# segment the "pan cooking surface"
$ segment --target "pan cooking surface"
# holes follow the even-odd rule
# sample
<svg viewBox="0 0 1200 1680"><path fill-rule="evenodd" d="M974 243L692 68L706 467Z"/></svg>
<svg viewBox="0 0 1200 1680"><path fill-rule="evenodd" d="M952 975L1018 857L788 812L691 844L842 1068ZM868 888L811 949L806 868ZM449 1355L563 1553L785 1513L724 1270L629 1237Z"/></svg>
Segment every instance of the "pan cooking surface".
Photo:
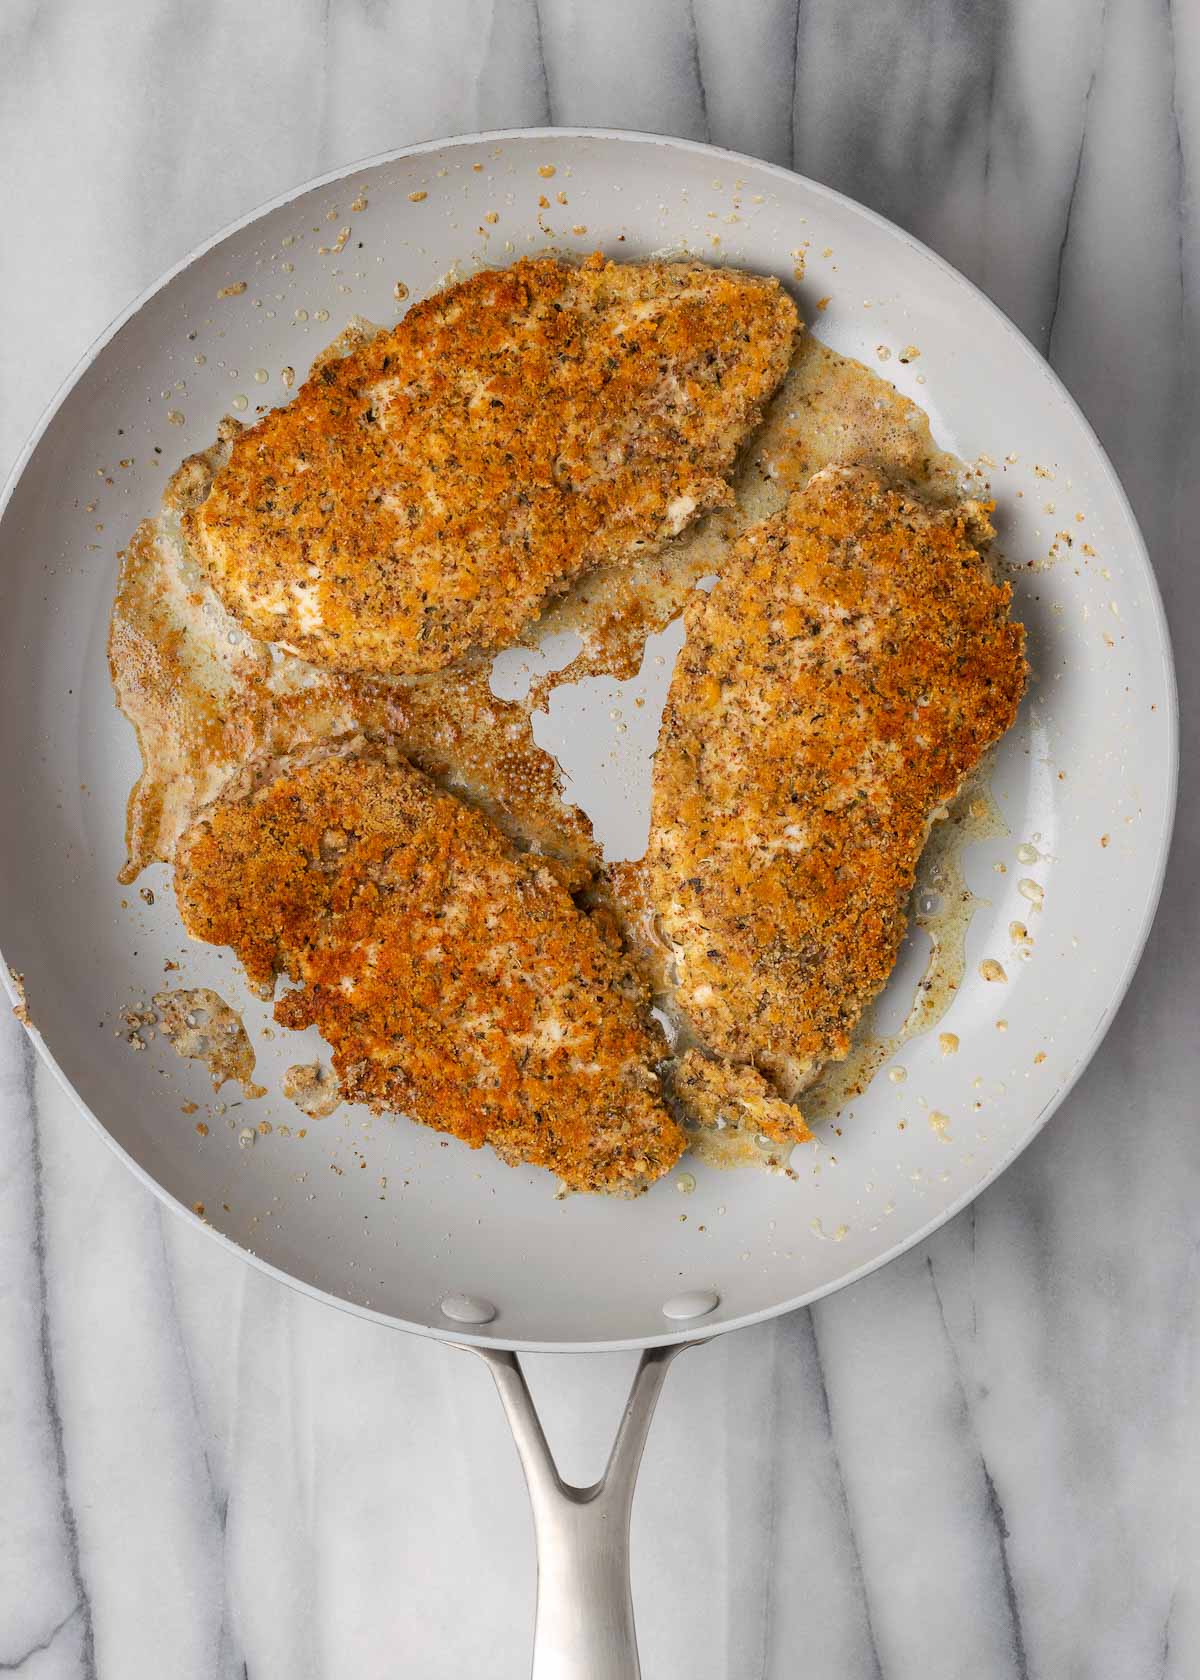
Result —
<svg viewBox="0 0 1200 1680"><path fill-rule="evenodd" d="M629 1344L726 1327L814 1298L898 1252L971 1198L1031 1138L1090 1056L1133 970L1157 897L1174 795L1175 714L1169 654L1157 593L1130 511L1091 433L1044 364L980 295L932 255L865 211L785 171L679 141L556 132L443 142L358 168L254 217L190 261L127 317L67 391L27 457L0 527L8 607L0 632L7 701L0 724L0 950L19 975L45 1052L96 1122L152 1186L283 1275L342 1304L439 1334L538 1345ZM995 494L1001 546L1016 572L1014 613L1029 626L1033 686L940 879L964 910L963 980L944 1016L885 1056L925 971L928 939L917 925L873 1023L885 1064L859 1095L846 1078L786 1177L690 1159L638 1201L554 1197L552 1180L411 1125L346 1109L311 1119L279 1092L285 1067L328 1059L315 1034L271 1036L269 1006L250 999L231 955L186 941L161 864L122 887L124 800L138 770L132 732L113 704L104 649L117 557L183 454L209 445L222 414L286 399L285 367L297 375L353 314L393 321L398 289L420 297L453 274L550 246L632 259L680 249L781 277L826 345L875 367L930 414L937 442L983 468ZM650 761L679 626L652 637L641 672L625 681L597 675L555 691L535 726L612 857L637 857L645 839ZM176 987L210 988L241 1011L269 1096L249 1101L232 1082L215 1097L202 1062L180 1060L159 1036L137 1050L122 1012ZM521 655L505 655L494 683L529 684ZM568 628L549 648L559 663L574 651Z"/></svg>

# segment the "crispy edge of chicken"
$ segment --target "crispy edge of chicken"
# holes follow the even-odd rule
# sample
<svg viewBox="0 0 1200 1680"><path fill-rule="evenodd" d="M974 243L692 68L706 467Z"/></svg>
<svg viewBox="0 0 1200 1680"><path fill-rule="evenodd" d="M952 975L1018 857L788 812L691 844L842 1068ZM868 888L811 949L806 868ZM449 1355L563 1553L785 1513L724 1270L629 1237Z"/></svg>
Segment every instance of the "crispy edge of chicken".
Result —
<svg viewBox="0 0 1200 1680"><path fill-rule="evenodd" d="M750 1137L763 1137L786 1146L811 1140L812 1134L799 1108L782 1097L754 1066L720 1060L691 1046L671 1061L667 1075L668 1087L692 1122L713 1131L730 1126Z"/></svg>

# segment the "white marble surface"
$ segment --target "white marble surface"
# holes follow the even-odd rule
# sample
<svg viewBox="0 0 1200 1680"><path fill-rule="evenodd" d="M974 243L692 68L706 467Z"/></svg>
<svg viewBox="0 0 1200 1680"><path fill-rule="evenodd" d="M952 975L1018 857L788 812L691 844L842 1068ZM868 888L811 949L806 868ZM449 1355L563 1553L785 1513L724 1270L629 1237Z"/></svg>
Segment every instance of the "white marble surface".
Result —
<svg viewBox="0 0 1200 1680"><path fill-rule="evenodd" d="M1008 0L973 6L945 0L496 0L6 1L0 27L0 471L65 372L125 301L214 228L305 177L406 141L494 125L596 123L701 136L795 165L897 218L979 281L1050 355L1102 435L1142 519L1174 625L1184 703L1184 802L1164 907L1133 991L1091 1070L1037 1143L975 1206L916 1253L821 1307L688 1353L673 1369L653 1432L634 1517L635 1583L647 1680L851 1680L1189 1679L1200 1672L1200 1358L1196 1293L1200 1191L1196 777L1200 331L1200 8L1183 0ZM0 1666L35 1680L521 1676L526 1669L533 1586L530 1524L514 1452L485 1370L468 1356L354 1321L278 1287L163 1212L66 1108L10 1020L0 1031ZM533 1361L532 1380L569 1474L595 1472L630 1366L616 1358Z"/></svg>

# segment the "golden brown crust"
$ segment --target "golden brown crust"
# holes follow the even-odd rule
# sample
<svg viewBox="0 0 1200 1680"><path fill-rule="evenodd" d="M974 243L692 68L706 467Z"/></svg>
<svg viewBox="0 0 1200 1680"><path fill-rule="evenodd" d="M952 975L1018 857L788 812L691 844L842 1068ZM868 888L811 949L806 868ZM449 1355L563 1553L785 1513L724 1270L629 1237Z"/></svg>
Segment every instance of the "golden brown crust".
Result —
<svg viewBox="0 0 1200 1680"><path fill-rule="evenodd" d="M184 521L221 600L253 632L329 669L397 674L439 670L475 648L507 645L570 580L605 560L657 547L699 514L731 499L726 480L739 447L786 371L797 327L795 306L774 280L694 263L616 265L596 256L578 268L547 258L521 260L508 270L485 271L415 306L399 324L344 357L328 360L287 405L240 433L208 496Z"/></svg>
<svg viewBox="0 0 1200 1680"><path fill-rule="evenodd" d="M664 934L673 945L677 1004L711 1050L768 1071L785 1092L801 1086L822 1062L846 1055L851 1030L892 969L905 928L905 906L931 817L1014 720L1026 679L1023 627L1008 619L1011 589L995 582L967 536L979 509L933 510L883 486L868 472L834 470L821 473L779 513L745 533L711 595L696 594L686 608L687 640L674 673L656 760L647 878Z"/></svg>
<svg viewBox="0 0 1200 1680"><path fill-rule="evenodd" d="M762 1136L787 1145L809 1140L812 1135L798 1107L784 1101L753 1066L708 1058L693 1047L672 1061L669 1074L670 1089L694 1123L713 1129L732 1127L753 1137Z"/></svg>
<svg viewBox="0 0 1200 1680"><path fill-rule="evenodd" d="M315 1023L333 1049L333 1062L345 1096L382 1112L400 1111L478 1147L487 1142L508 1162L527 1161L553 1170L571 1189L635 1192L671 1168L684 1148L684 1134L662 1105L654 1066L666 1053L642 984L620 951L574 903L548 860L518 852L484 816L438 789L392 750L356 743L350 753L325 750L298 764L276 763L209 808L179 843L175 886L184 924L194 938L234 947L252 983L268 990L280 972L299 984L275 1005L280 1024L300 1028Z"/></svg>

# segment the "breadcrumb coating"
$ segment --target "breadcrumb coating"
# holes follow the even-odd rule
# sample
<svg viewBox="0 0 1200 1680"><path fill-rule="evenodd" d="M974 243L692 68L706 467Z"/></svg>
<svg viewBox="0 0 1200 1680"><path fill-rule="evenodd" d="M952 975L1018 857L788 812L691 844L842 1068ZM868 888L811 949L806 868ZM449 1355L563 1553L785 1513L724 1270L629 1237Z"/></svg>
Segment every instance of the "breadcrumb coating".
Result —
<svg viewBox="0 0 1200 1680"><path fill-rule="evenodd" d="M619 948L573 901L551 861L517 851L485 816L440 790L394 751L359 741L271 764L209 807L178 845L175 887L184 924L194 938L233 947L252 983L269 994L279 973L298 984L275 1004L276 1020L292 1028L316 1025L329 1044L344 1096L381 1112L401 1112L477 1147L488 1143L507 1163L528 1162L553 1170L571 1190L635 1193L668 1170L684 1150L684 1133L662 1104L655 1067L667 1053L643 984Z"/></svg>
<svg viewBox="0 0 1200 1680"><path fill-rule="evenodd" d="M812 1135L799 1109L781 1098L762 1075L753 1066L712 1059L691 1048L671 1064L670 1088L694 1122L709 1128L732 1127L751 1136L762 1136L785 1145L808 1141Z"/></svg>
<svg viewBox="0 0 1200 1680"><path fill-rule="evenodd" d="M595 254L580 267L541 257L475 275L414 306L397 326L342 356L325 359L291 402L240 433L206 500L185 516L185 526L225 607L255 634L331 670L405 674L443 669L472 650L508 646L572 580L602 562L656 549L702 514L733 499L727 480L740 447L787 370L798 327L795 306L776 280L694 262L615 264Z"/></svg>
<svg viewBox="0 0 1200 1680"><path fill-rule="evenodd" d="M769 1073L785 1095L799 1090L825 1061L845 1057L854 1025L891 972L906 928L905 907L932 818L1015 718L1026 680L1023 627L1009 619L1011 588L996 582L971 537L991 534L979 504L937 510L885 487L866 470L828 469L737 543L712 594L695 593L686 608L687 640L674 672L656 758L646 880L673 959L675 1000L706 1048Z"/></svg>

